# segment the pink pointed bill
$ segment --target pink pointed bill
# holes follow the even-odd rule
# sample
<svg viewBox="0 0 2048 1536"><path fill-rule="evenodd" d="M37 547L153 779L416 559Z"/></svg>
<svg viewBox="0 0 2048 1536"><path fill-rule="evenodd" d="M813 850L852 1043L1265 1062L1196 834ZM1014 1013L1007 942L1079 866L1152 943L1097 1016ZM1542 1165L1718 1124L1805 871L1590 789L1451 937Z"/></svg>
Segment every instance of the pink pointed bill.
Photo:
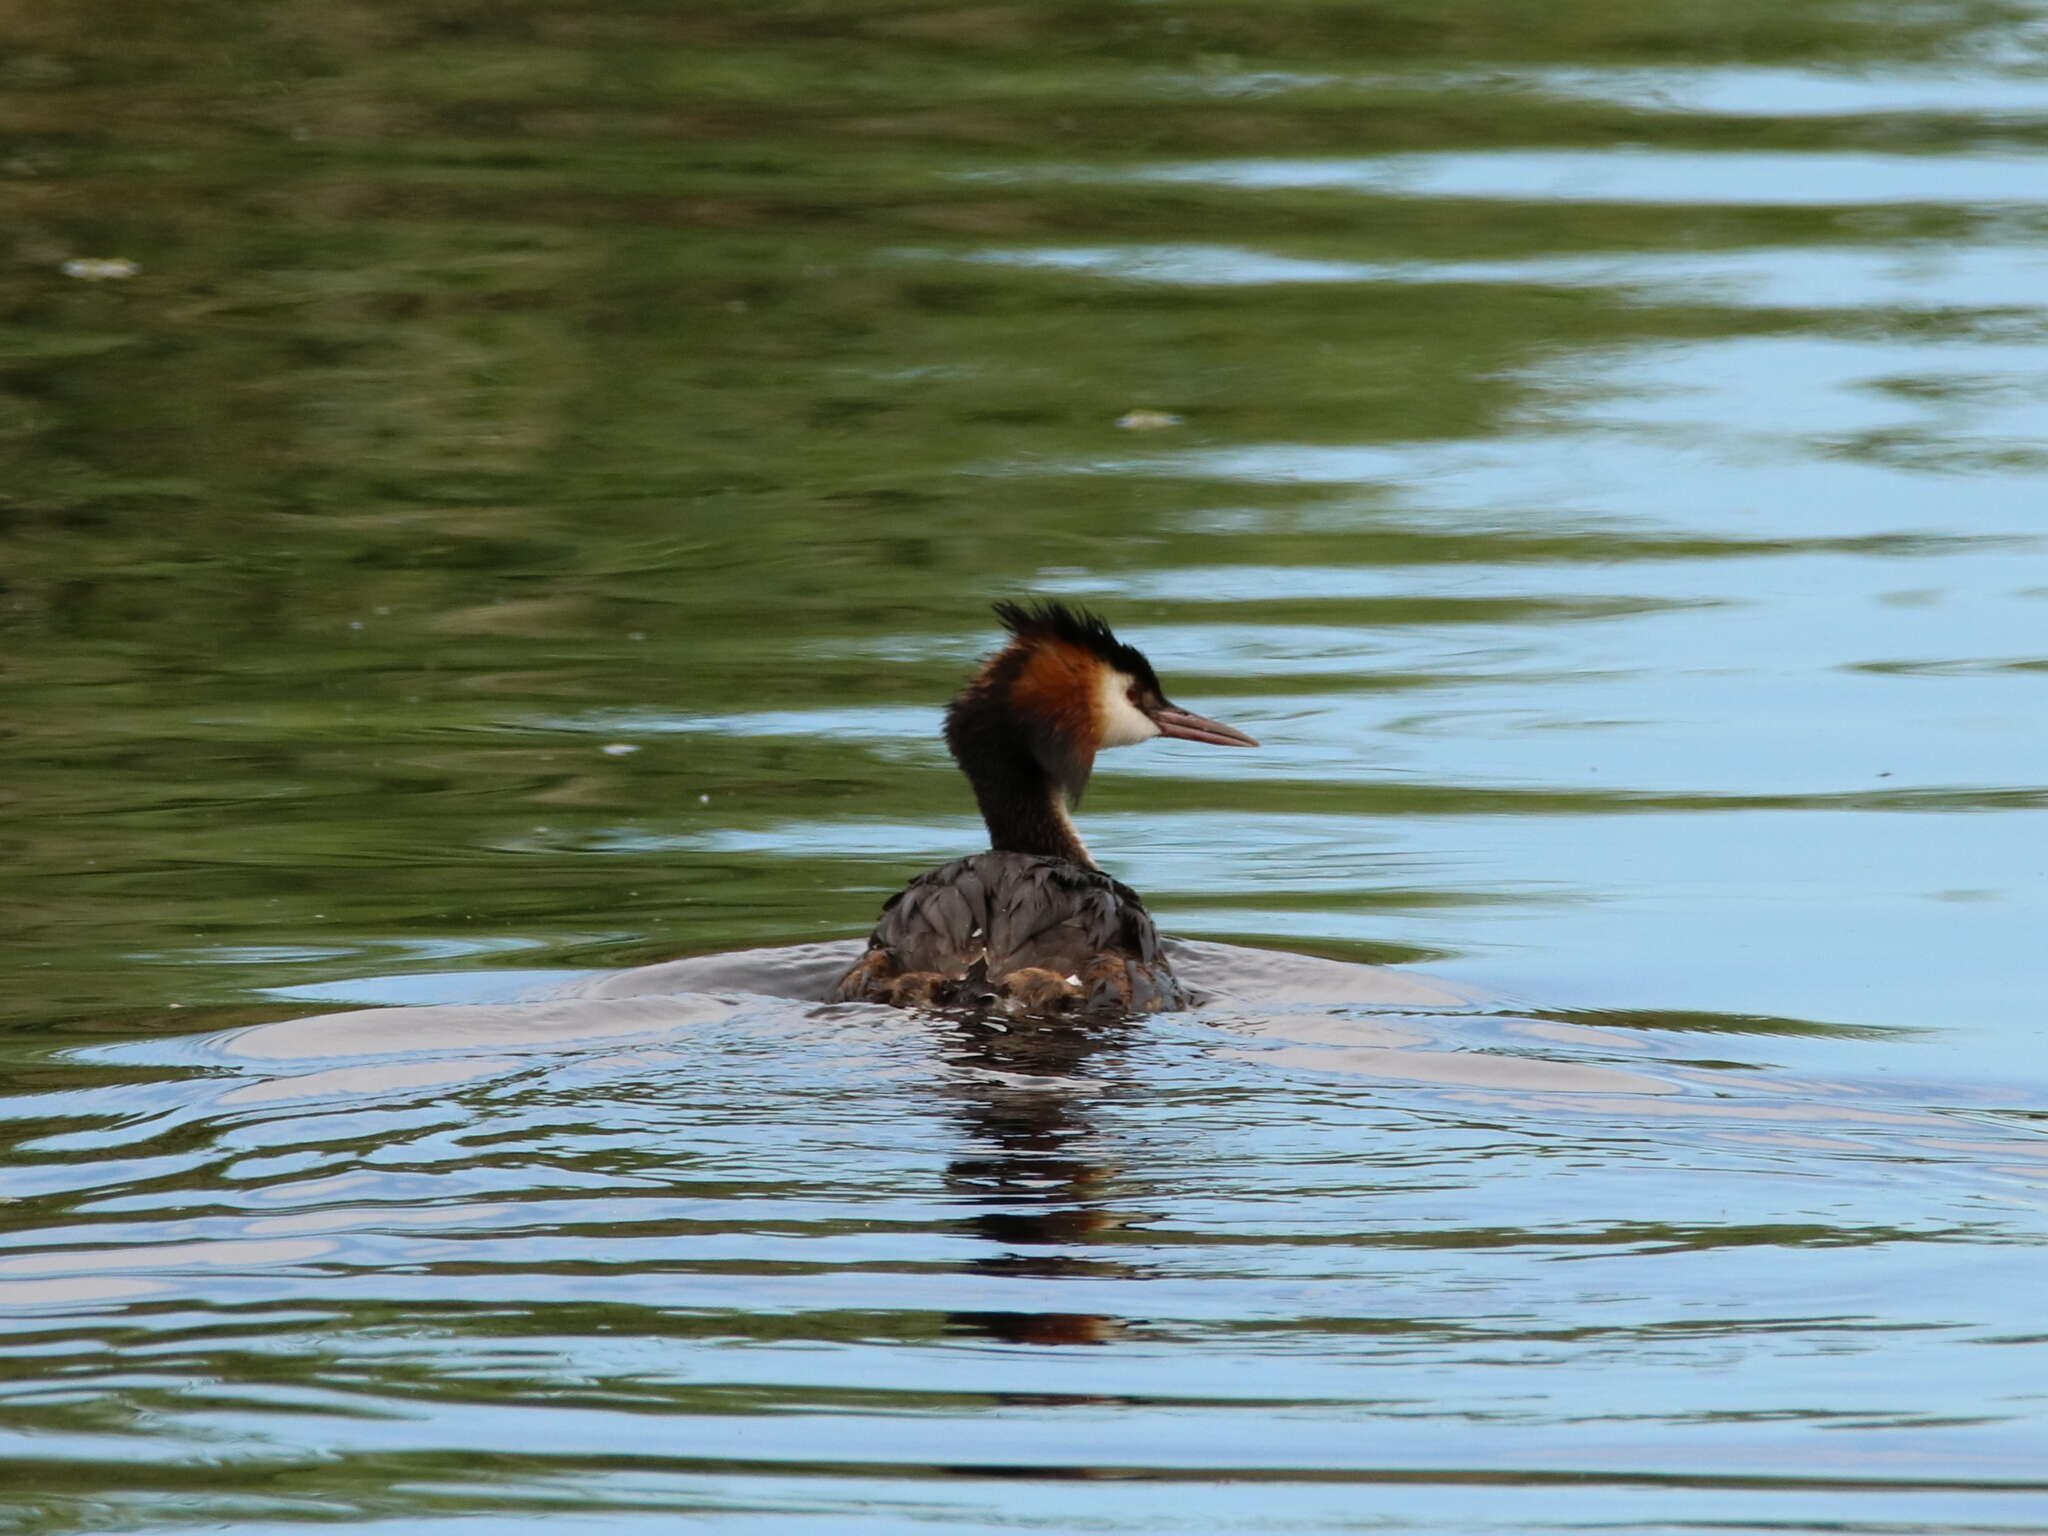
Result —
<svg viewBox="0 0 2048 1536"><path fill-rule="evenodd" d="M1222 746L1256 747L1260 745L1254 738L1223 723L1170 706L1153 712L1152 717L1162 736Z"/></svg>

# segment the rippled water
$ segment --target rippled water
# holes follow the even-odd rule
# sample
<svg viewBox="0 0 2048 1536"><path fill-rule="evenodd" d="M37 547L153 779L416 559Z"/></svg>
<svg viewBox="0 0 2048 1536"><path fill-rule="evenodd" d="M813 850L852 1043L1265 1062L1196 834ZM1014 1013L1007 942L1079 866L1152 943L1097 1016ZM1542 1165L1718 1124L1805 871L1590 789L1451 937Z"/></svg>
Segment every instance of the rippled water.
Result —
<svg viewBox="0 0 2048 1536"><path fill-rule="evenodd" d="M680 1517L770 1531L2048 1531L2041 1308L2048 1071L2040 1050L2048 392L2048 19L2029 6L1281 4L248 7L59 7L17 17L0 136L13 261L0 270L0 594L8 985L0 995L0 1504L11 1529L670 1529ZM1149 897L1203 1006L1112 1029L991 1028L812 1001L889 890L980 837L934 711L991 637L988 601L1023 592L1089 601L1153 657L1176 697L1258 734L1257 754L1155 744L1104 760L1081 819L1099 859Z"/></svg>

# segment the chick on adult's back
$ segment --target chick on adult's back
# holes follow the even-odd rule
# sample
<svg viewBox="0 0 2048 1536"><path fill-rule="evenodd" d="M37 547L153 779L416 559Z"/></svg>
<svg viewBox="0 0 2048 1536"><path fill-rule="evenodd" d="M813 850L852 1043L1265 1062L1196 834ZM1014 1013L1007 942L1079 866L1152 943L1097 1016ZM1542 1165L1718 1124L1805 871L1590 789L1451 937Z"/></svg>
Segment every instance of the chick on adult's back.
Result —
<svg viewBox="0 0 2048 1536"><path fill-rule="evenodd" d="M1148 660L1093 615L1050 602L1030 608L1002 602L995 611L1012 638L974 676L948 708L944 732L950 751L972 786L989 832L992 848L921 875L885 906L865 953L833 989L832 998L915 1007L997 1007L1026 1014L1147 1012L1184 1006L1185 995L1162 954L1154 924L1136 893L1097 869L1067 812L1081 798L1098 751L1164 736L1219 745L1256 746L1244 733L1170 704Z"/></svg>

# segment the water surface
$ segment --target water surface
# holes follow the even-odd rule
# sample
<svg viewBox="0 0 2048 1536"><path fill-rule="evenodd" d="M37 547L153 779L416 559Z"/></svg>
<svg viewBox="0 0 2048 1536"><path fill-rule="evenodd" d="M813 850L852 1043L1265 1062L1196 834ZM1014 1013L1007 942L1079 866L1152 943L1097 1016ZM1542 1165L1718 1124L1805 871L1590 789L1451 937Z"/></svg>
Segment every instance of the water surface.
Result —
<svg viewBox="0 0 2048 1536"><path fill-rule="evenodd" d="M2022 5L1273 5L258 8L199 1L156 13L90 3L17 18L0 149L12 216L0 350L5 893L4 1508L17 1529L656 1530L686 1515L764 1531L2048 1530L2039 1306L2048 1090L2040 1037L2048 395L2048 28ZM1005 1031L805 1000L843 947L662 970L672 956L849 941L910 873L978 846L979 825L935 735L936 708L992 638L987 603L1022 592L1095 604L1156 661L1176 698L1257 734L1258 754L1156 744L1104 759L1081 818L1094 850L1183 939L1204 1007L1120 1028Z"/></svg>

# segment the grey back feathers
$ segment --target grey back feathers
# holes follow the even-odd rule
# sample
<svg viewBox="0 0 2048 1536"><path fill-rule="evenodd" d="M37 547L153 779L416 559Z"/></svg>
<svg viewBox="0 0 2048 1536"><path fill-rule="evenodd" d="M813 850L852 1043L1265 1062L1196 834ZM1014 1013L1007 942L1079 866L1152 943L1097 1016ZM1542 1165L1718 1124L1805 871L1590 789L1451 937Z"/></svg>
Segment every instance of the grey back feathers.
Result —
<svg viewBox="0 0 2048 1536"><path fill-rule="evenodd" d="M953 862L917 878L885 907L863 959L842 980L833 998L908 1006L1096 1015L1185 1007L1187 1000L1162 954L1156 930L1136 893L1109 877L1063 859L1010 852L987 852Z"/></svg>

